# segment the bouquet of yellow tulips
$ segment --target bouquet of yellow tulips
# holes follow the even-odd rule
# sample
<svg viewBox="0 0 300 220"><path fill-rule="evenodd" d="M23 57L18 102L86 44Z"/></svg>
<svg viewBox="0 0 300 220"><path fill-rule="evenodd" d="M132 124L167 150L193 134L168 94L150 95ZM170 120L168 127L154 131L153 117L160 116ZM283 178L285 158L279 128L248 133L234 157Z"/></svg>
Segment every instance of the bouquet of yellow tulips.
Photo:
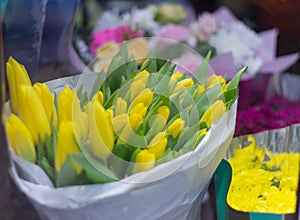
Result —
<svg viewBox="0 0 300 220"><path fill-rule="evenodd" d="M112 199L106 192L117 193L111 182L118 182L125 193L131 191L121 184L135 183L149 183L150 188L156 185L148 182L176 178L176 173L191 166L190 162L193 157L193 169L197 167L206 170L202 176L206 179L192 185L195 195L199 196L199 192L204 190L214 170L220 161L233 135L235 119L235 112L239 81L245 69L241 70L229 83L222 76L207 76L208 65L205 61L192 78L181 72L174 72L175 66L169 62L150 57L139 67L133 58L129 58L125 44L114 58L107 72L103 72L71 78L76 79L77 89L67 85L58 89L55 86L56 81L32 85L24 67L11 57L7 64L7 74L10 92L10 111L5 124L9 143L14 152L12 157L23 172L31 166L33 171L23 176L13 169L13 177L25 194L30 187L34 190L45 190L40 185L50 187L44 193L50 197L58 195L60 205L54 202L48 206L52 209L43 213L50 218L60 219L54 210L77 200L72 197L84 188L76 188L76 192L61 197L62 191L56 191L55 187L92 184L105 187L87 193L91 198L94 192L98 197L94 201L102 197ZM27 195L34 200L35 207L46 206L41 196L37 198ZM25 189L21 178L32 181ZM52 181L40 181L39 177L47 178L43 173ZM73 207L80 209L89 205L78 205L80 202ZM77 213L75 219L86 218ZM93 211L89 211L90 216L97 216ZM128 215L121 211L118 216ZM67 187L64 192L75 188ZM198 149L202 142L204 146ZM36 178L33 173L39 173ZM131 189L137 190L137 185ZM142 216L134 215L137 219ZM82 84L79 79L84 79ZM210 59L208 54L206 61ZM112 201L117 202L115 197Z"/></svg>

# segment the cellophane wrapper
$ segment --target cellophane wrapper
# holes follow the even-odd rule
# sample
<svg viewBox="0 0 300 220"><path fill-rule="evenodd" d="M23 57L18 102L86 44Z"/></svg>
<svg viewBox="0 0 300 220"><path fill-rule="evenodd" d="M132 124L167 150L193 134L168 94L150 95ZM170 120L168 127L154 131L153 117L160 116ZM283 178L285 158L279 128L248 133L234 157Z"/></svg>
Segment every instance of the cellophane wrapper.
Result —
<svg viewBox="0 0 300 220"><path fill-rule="evenodd" d="M148 219L200 219L201 206L201 202L207 189L211 179L216 169L228 148L233 136L235 127L237 100L228 111L216 122L211 127L207 134L194 151L187 153L168 162L159 165L148 171L135 174L119 181L103 184L98 184L71 186L55 188L45 172L38 166L32 163L28 162L16 155L11 150L11 156L12 162L10 170L11 176L20 190L28 197L38 212L41 219L48 219L61 220L70 219L74 220L93 219L103 220L112 219L129 219L133 220ZM49 87L53 91L59 91L66 85L75 89L80 80L86 88L96 79L97 74L88 74L83 77L76 76L63 78L48 82Z"/></svg>

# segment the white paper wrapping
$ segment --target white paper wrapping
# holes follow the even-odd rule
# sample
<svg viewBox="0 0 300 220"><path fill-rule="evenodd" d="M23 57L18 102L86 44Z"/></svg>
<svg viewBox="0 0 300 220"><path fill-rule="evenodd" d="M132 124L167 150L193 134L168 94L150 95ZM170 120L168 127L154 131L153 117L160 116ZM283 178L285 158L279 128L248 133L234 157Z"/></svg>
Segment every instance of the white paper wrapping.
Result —
<svg viewBox="0 0 300 220"><path fill-rule="evenodd" d="M176 219L200 219L200 204L213 174L228 148L233 136L235 125L237 101L232 106L231 110L225 113L211 128L205 137L194 151L183 155L169 162L160 165L151 170L135 174L117 182L102 184L63 187L59 188L55 188L43 170L36 165L26 161L11 152L13 162L10 171L12 177L21 191L25 193L37 210L42 219L64 220L67 219L77 220L94 219L103 220L114 219L118 220L123 219L137 220L158 219L167 220ZM71 77L56 80L48 83L52 90L59 90L65 85L75 87L79 77Z"/></svg>

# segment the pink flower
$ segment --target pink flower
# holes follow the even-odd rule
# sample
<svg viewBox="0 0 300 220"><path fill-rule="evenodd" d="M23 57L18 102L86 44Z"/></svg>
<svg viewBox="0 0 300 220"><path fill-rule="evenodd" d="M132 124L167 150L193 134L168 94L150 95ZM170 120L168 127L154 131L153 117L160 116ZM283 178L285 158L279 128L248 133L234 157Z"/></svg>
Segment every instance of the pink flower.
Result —
<svg viewBox="0 0 300 220"><path fill-rule="evenodd" d="M141 34L137 32L132 31L129 26L117 26L119 27L108 29L107 29L95 32L91 35L92 41L91 40L90 50L92 54L96 54L97 50L102 46L109 42L120 43L124 41L125 40L133 39L134 38L141 37Z"/></svg>
<svg viewBox="0 0 300 220"><path fill-rule="evenodd" d="M200 17L199 15L198 21L195 25L195 29L196 33L201 41L206 41L209 39L210 35L216 32L218 27L216 17L212 14L208 12L204 12Z"/></svg>
<svg viewBox="0 0 300 220"><path fill-rule="evenodd" d="M160 37L165 38L176 41L180 42L181 41L188 41L191 36L188 29L186 27L179 25L172 24L168 24L168 25L163 26L160 31L159 36Z"/></svg>
<svg viewBox="0 0 300 220"><path fill-rule="evenodd" d="M199 55L188 53L187 53L178 58L177 58L172 61L176 66L175 72L178 71L182 72L182 73L186 72L186 73L191 75L196 72L196 71L200 66L203 62L203 58Z"/></svg>

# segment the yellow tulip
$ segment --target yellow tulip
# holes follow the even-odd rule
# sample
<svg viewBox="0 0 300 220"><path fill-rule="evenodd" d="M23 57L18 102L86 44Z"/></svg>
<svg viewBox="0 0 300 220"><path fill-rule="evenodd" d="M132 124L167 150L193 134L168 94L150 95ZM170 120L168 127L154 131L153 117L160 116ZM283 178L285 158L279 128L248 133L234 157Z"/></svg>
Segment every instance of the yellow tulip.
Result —
<svg viewBox="0 0 300 220"><path fill-rule="evenodd" d="M104 96L102 92L103 91L99 91L94 95L93 99L98 99L98 101L102 106L104 103Z"/></svg>
<svg viewBox="0 0 300 220"><path fill-rule="evenodd" d="M167 121L169 117L170 111L169 107L165 106L162 106L158 108L157 113L158 114L160 115Z"/></svg>
<svg viewBox="0 0 300 220"><path fill-rule="evenodd" d="M197 139L198 140L202 139L207 133L207 129L204 129L198 134Z"/></svg>
<svg viewBox="0 0 300 220"><path fill-rule="evenodd" d="M226 86L226 82L224 78L222 76L218 76L214 74L210 76L206 82L205 87L207 89L211 88L221 83L222 83L222 87L224 90L224 86Z"/></svg>
<svg viewBox="0 0 300 220"><path fill-rule="evenodd" d="M148 146L148 148L149 152L154 154L155 155L155 159L157 160L162 156L165 151L167 144L166 132L160 132L152 139Z"/></svg>
<svg viewBox="0 0 300 220"><path fill-rule="evenodd" d="M201 122L205 121L209 127L223 115L226 110L226 108L224 102L222 100L218 100L210 106L203 115L200 120L200 122Z"/></svg>
<svg viewBox="0 0 300 220"><path fill-rule="evenodd" d="M75 140L74 127L72 121L69 121L65 120L59 123L58 136L56 149L55 156L55 168L57 172L61 172L60 171L68 156L74 153L78 153L81 151L80 150ZM75 161L72 161L72 165L73 165L77 173L77 174L81 173L82 169Z"/></svg>
<svg viewBox="0 0 300 220"><path fill-rule="evenodd" d="M89 108L89 135L90 147L91 151L96 157L104 159L108 157L113 149L114 145L114 141L113 132L111 128L109 120L106 115L105 109L104 108L101 104L98 99L93 99L92 102L91 108Z"/></svg>
<svg viewBox="0 0 300 220"><path fill-rule="evenodd" d="M149 107L152 102L153 97L153 93L149 88L145 88L145 89L141 91L139 95L134 99L129 108L129 111L131 111L137 104L142 103L143 103L145 107Z"/></svg>
<svg viewBox="0 0 300 220"><path fill-rule="evenodd" d="M133 170L133 173L137 173L139 172L146 171L153 168L155 165L155 154L154 154L150 152L146 149L145 149L137 153Z"/></svg>
<svg viewBox="0 0 300 220"><path fill-rule="evenodd" d="M167 129L167 133L173 136L174 139L176 139L176 138L182 130L184 127L184 125L185 121L180 118L177 119L170 124Z"/></svg>
<svg viewBox="0 0 300 220"><path fill-rule="evenodd" d="M177 72L171 75L170 82L173 82L178 79L182 77L184 75L179 71L177 71Z"/></svg>
<svg viewBox="0 0 300 220"><path fill-rule="evenodd" d="M21 84L29 85L30 86L32 85L27 72L24 66L20 64L15 60L11 57L10 57L6 65L7 71L7 77L9 86L10 96L10 101L13 113L19 113L19 106L18 108L19 102L19 95L20 91L19 89Z"/></svg>
<svg viewBox="0 0 300 220"><path fill-rule="evenodd" d="M16 154L29 161L34 163L36 160L36 153L34 144L32 136L27 128L21 120L16 115L12 114L11 114L8 119L8 120L5 125L11 147L12 147Z"/></svg>
<svg viewBox="0 0 300 220"><path fill-rule="evenodd" d="M88 134L88 126L89 122L88 115L87 113L82 111L80 105L80 101L77 96L76 92L75 92L73 100L72 109L73 114L72 115L72 121L74 125L76 139L80 142L82 142L87 138Z"/></svg>
<svg viewBox="0 0 300 220"><path fill-rule="evenodd" d="M37 144L39 136L40 136L42 142L44 143L46 134L50 136L51 133L50 124L42 103L32 86L22 84L20 89L19 106L19 114L22 120L29 130L34 140L34 143Z"/></svg>
<svg viewBox="0 0 300 220"><path fill-rule="evenodd" d="M73 88L72 90L67 86L65 86L63 90L58 93L58 118L59 122L66 120L71 121L73 116L72 115L73 101L75 93L75 91Z"/></svg>
<svg viewBox="0 0 300 220"><path fill-rule="evenodd" d="M119 135L119 138L118 143L124 142L122 143L128 143L129 138L136 133L134 132L139 125L143 122L143 118L138 114L130 114L129 119L122 130Z"/></svg>
<svg viewBox="0 0 300 220"><path fill-rule="evenodd" d="M145 117L146 113L148 108L143 104L145 103L138 103L137 105L133 107L133 108L130 112L130 114L138 114L142 116L140 117Z"/></svg>
<svg viewBox="0 0 300 220"><path fill-rule="evenodd" d="M192 78L186 78L188 79L184 79L178 82L175 87L172 93L173 94L177 93L178 92L183 89L187 89L191 88L194 84L194 82Z"/></svg>
<svg viewBox="0 0 300 220"><path fill-rule="evenodd" d="M54 97L51 93L50 89L48 87L45 83L36 83L33 87L35 91L42 103L46 114L49 122L51 122L51 120L52 118L54 122L57 126L57 113L54 101Z"/></svg>
<svg viewBox="0 0 300 220"><path fill-rule="evenodd" d="M198 89L197 96L200 96L205 90L204 86L200 85L198 85Z"/></svg>
<svg viewBox="0 0 300 220"><path fill-rule="evenodd" d="M144 83L146 85L148 81L149 76L149 72L146 70L144 70L140 72L134 77L134 81L140 81Z"/></svg>
<svg viewBox="0 0 300 220"><path fill-rule="evenodd" d="M116 105L115 114L118 115L126 113L127 109L127 104L125 100L123 98L119 97L118 96L116 103Z"/></svg>
<svg viewBox="0 0 300 220"><path fill-rule="evenodd" d="M109 121L110 126L113 131L113 123L114 113L112 109L110 108L106 110L106 115Z"/></svg>
<svg viewBox="0 0 300 220"><path fill-rule="evenodd" d="M146 83L144 83L144 82L140 80L135 80L137 81L133 81L130 86L129 90L130 94L130 101L133 101L146 87Z"/></svg>
<svg viewBox="0 0 300 220"><path fill-rule="evenodd" d="M150 122L150 127L157 128L160 132L164 127L169 117L170 111L168 107L166 106L162 106L158 108L157 112L158 113L154 115Z"/></svg>
<svg viewBox="0 0 300 220"><path fill-rule="evenodd" d="M141 115L139 114L137 114L133 113L135 114L130 114L129 119L130 126L132 130L135 130L143 121L143 119Z"/></svg>
<svg viewBox="0 0 300 220"><path fill-rule="evenodd" d="M127 114L120 114L122 115L117 115L117 116L113 118L112 122L113 128L115 133L119 134L119 133L126 125L127 124L129 123L129 115Z"/></svg>

